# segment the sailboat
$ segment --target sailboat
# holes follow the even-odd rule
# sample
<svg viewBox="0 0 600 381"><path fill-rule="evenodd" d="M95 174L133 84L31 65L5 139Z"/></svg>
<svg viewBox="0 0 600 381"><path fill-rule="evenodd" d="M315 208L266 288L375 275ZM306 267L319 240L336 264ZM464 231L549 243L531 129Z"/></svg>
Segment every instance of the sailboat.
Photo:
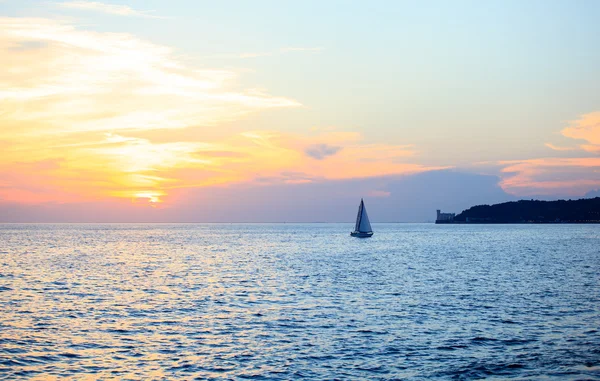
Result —
<svg viewBox="0 0 600 381"><path fill-rule="evenodd" d="M373 234L372 230L363 199L361 197L361 201L359 206L358 213L356 221L355 230L349 234L354 237L365 238L371 237Z"/></svg>

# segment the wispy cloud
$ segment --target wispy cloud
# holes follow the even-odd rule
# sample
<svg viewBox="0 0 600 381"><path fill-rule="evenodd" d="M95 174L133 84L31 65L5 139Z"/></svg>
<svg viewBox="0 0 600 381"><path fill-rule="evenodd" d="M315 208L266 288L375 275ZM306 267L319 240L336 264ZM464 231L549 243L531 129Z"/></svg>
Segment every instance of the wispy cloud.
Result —
<svg viewBox="0 0 600 381"><path fill-rule="evenodd" d="M520 196L537 195L563 195L582 196L591 189L600 187L600 158L541 158L516 161L510 161L500 162L505 166L502 170L503 176L500 185L508 193Z"/></svg>
<svg viewBox="0 0 600 381"><path fill-rule="evenodd" d="M575 121L568 127L562 130L561 133L566 137L585 141L589 144L584 144L580 145L580 148L588 152L596 153L600 153L600 111L582 115L582 117Z"/></svg>
<svg viewBox="0 0 600 381"><path fill-rule="evenodd" d="M575 147L567 147L557 146L551 143L545 143L545 146L555 151L570 151L577 150L577 148Z"/></svg>
<svg viewBox="0 0 600 381"><path fill-rule="evenodd" d="M413 163L415 151L412 146L388 144L368 144L363 141L363 136L357 132L343 131L333 131L314 134L292 134L273 131L252 131L239 135L247 141L234 143L247 147L246 151L256 162L244 168L255 168L253 171L256 176L273 179L281 178L282 172L291 171L302 173L312 178L331 179L344 179L415 173L442 168ZM250 142L254 147L247 146Z"/></svg>
<svg viewBox="0 0 600 381"><path fill-rule="evenodd" d="M367 144L359 133L326 129L293 134L279 131L249 130L230 131L224 127L251 114L271 109L301 106L297 101L252 88L244 88L237 80L241 72L194 67L177 59L169 47L154 44L129 34L93 32L79 29L68 23L45 19L21 18L0 18L0 55L11 56L10 60L0 61L0 193L0 199L24 203L85 201L112 198L126 198L148 204L167 202L175 189L242 183L258 186L274 183L306 183L318 179L342 179L414 173L441 168L414 164L415 151L411 146L388 144Z"/></svg>
<svg viewBox="0 0 600 381"><path fill-rule="evenodd" d="M379 190L373 190L368 193L368 195L371 197L382 198L391 196L391 192L387 191Z"/></svg>
<svg viewBox="0 0 600 381"><path fill-rule="evenodd" d="M228 181L241 178L239 173L215 175L221 162L236 162L239 151L229 157L206 159L196 155L207 146L199 137L221 125L267 109L300 106L298 102L251 88L244 88L237 81L240 72L193 67L176 59L169 47L157 45L128 34L93 32L79 29L68 23L46 19L24 18L0 18L0 55L12 58L0 61L0 139L3 149L0 158L0 181L7 182L0 192L0 198L36 201L74 199L73 192L81 197L134 196L138 194L153 194L154 199L173 183L181 186ZM23 156L33 163L59 158L64 165L42 174L22 167ZM206 182L194 180L188 183L172 169L185 167L205 169ZM170 132L177 129L196 129L195 139L173 137ZM227 152L227 146L210 145L210 151ZM59 197L60 189L64 189L63 198ZM143 134L153 134L151 140ZM18 173L32 172L25 176Z"/></svg>
<svg viewBox="0 0 600 381"><path fill-rule="evenodd" d="M550 149L562 152L573 152L574 157L553 157L507 161L501 161L503 177L500 184L505 191L519 196L536 195L563 195L582 196L591 189L600 187L600 158L593 154L600 153L600 111L583 115L561 131L562 136L587 142L574 147L556 146L550 143L544 144Z"/></svg>
<svg viewBox="0 0 600 381"><path fill-rule="evenodd" d="M144 11L136 10L128 6L122 5L110 4L92 1L79 0L75 1L71 1L56 3L59 6L65 8L93 11L116 15L123 16L150 18L165 18L154 14L154 11Z"/></svg>
<svg viewBox="0 0 600 381"><path fill-rule="evenodd" d="M209 70L188 66L174 58L170 48L150 43L127 34L90 32L77 29L71 25L44 19L0 18L0 45L10 49L27 41L28 46L35 43L36 49L10 50L11 60L2 62L0 77L0 98L3 102L3 117L30 123L43 122L45 127L36 129L36 134L43 132L145 130L151 129L182 128L192 125L212 125L227 120L234 120L250 112L271 108L300 106L296 101L252 89L236 89L237 72L229 70ZM20 112L19 103L28 101L28 113Z"/></svg>

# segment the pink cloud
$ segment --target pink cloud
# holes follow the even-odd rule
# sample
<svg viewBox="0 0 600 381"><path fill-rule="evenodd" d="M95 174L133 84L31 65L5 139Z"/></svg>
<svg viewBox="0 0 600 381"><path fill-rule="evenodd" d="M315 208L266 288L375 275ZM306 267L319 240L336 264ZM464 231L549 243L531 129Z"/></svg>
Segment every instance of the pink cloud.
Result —
<svg viewBox="0 0 600 381"><path fill-rule="evenodd" d="M561 131L562 135L569 138L587 141L590 144L584 144L580 145L580 148L588 152L596 153L600 152L600 112L593 112L582 116L581 118L575 121L568 127Z"/></svg>
<svg viewBox="0 0 600 381"><path fill-rule="evenodd" d="M571 151L581 157L553 158L543 158L507 161L501 161L503 175L500 185L508 193L520 196L537 195L564 195L581 196L592 189L600 186L600 156L589 157L590 154L600 154L600 111L583 115L560 132L566 138L586 141L586 143L574 147L556 146L551 143L544 144L551 150L564 152Z"/></svg>
<svg viewBox="0 0 600 381"><path fill-rule="evenodd" d="M545 143L545 146L553 150L558 151L570 151L577 150L577 147L566 147L556 146L551 143Z"/></svg>
<svg viewBox="0 0 600 381"><path fill-rule="evenodd" d="M368 196L373 197L389 197L391 194L391 192L387 191L377 190L373 190L368 193Z"/></svg>
<svg viewBox="0 0 600 381"><path fill-rule="evenodd" d="M600 158L541 158L517 161L507 161L499 163L507 166L501 170L505 174L500 183L501 187L508 193L521 196L536 195L566 194L576 196L581 196L591 189L600 186Z"/></svg>

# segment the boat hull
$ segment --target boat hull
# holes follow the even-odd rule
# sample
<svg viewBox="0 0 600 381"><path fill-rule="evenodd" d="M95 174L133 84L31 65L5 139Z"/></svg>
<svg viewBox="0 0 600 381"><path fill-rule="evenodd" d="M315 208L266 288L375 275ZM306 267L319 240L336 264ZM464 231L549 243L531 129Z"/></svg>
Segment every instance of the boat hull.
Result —
<svg viewBox="0 0 600 381"><path fill-rule="evenodd" d="M373 234L373 232L361 232L355 231L350 233L350 235L353 237L364 238L368 238L372 236Z"/></svg>

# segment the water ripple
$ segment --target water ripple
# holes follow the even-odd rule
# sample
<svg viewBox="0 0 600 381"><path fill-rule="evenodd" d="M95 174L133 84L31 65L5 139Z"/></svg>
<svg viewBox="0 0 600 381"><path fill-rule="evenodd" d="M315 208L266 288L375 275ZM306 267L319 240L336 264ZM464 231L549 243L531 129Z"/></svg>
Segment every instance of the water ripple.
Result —
<svg viewBox="0 0 600 381"><path fill-rule="evenodd" d="M332 379L420 380L425 379L491 379L600 380L600 232L595 225L444 226L428 224L380 224L374 237L365 241L348 237L346 224L315 224L93 225L9 224L0 227L0 379L54 378L59 379L251 379L255 380Z"/></svg>

